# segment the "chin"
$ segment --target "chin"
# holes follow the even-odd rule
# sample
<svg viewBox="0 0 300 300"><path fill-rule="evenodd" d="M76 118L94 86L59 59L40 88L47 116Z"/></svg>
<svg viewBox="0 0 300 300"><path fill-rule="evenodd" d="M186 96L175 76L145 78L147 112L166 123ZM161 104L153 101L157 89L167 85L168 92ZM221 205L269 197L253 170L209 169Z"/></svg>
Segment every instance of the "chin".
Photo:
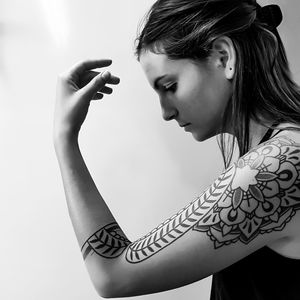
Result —
<svg viewBox="0 0 300 300"><path fill-rule="evenodd" d="M201 142L205 141L206 139L204 136L198 133L192 133L193 136L196 141Z"/></svg>
<svg viewBox="0 0 300 300"><path fill-rule="evenodd" d="M201 142L205 141L214 136L216 135L214 134L210 134L206 133L206 134L202 132L203 133L197 132L192 132L192 134L195 140L199 142Z"/></svg>

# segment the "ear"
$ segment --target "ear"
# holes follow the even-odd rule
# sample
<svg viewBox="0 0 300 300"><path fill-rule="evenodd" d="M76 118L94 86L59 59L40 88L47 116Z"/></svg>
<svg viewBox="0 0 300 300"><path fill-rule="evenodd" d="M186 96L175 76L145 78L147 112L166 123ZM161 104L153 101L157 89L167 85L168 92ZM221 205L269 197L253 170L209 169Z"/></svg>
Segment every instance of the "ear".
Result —
<svg viewBox="0 0 300 300"><path fill-rule="evenodd" d="M218 68L222 68L224 70L224 74L228 80L234 79L233 78L236 67L236 53L235 48L232 41L229 37L223 36L214 41L212 45L213 54L215 63Z"/></svg>

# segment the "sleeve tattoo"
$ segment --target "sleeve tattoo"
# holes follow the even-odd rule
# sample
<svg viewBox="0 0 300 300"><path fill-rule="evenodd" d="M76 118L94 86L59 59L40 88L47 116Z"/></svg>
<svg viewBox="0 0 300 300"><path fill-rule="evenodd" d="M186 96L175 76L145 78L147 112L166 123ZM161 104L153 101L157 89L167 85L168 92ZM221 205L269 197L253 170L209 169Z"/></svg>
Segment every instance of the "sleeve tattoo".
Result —
<svg viewBox="0 0 300 300"><path fill-rule="evenodd" d="M281 231L300 207L300 180L299 176L300 164L300 145L286 137L279 137L271 141L268 141L258 146L242 157L222 173L213 184L198 197L177 213L154 229L146 235L132 243L127 239L117 223L108 224L92 235L85 243L82 248L83 259L91 252L107 258L114 258L120 255L126 250L126 260L130 263L138 263L151 257L178 239L190 230L193 230L206 233L214 244L215 249L234 243L238 241L247 244L260 234L269 233L273 231Z"/></svg>

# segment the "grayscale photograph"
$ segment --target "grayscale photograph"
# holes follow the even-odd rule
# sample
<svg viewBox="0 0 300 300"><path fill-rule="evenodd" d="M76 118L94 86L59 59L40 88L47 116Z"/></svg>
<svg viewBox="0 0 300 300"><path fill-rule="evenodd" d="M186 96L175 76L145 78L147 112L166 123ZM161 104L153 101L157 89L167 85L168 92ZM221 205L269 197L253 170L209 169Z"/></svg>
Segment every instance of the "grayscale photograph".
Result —
<svg viewBox="0 0 300 300"><path fill-rule="evenodd" d="M0 114L2 179L0 221L2 239L0 273L2 300L93 300L110 298L136 300L300 300L300 36L300 0L76 0L2 0L0 4Z"/></svg>

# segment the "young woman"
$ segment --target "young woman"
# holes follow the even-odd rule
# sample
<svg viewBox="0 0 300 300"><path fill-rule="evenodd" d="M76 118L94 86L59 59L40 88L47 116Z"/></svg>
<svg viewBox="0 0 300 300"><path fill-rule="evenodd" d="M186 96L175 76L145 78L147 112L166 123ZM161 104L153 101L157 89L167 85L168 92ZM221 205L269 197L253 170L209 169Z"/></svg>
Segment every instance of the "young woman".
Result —
<svg viewBox="0 0 300 300"><path fill-rule="evenodd" d="M280 8L275 5L261 7L255 1L227 0L158 0L152 7L137 41L136 54L151 85L157 92L165 120L175 120L199 142L217 135L221 137L221 148L225 165L224 171L199 197L143 237L134 242L128 240L103 200L92 179L81 155L78 144L78 134L87 114L91 99L99 99L113 90L108 85L118 84L119 78L108 72L99 73L91 70L111 65L111 60L92 60L79 63L60 76L58 81L54 128L54 142L62 176L70 215L90 277L100 295L104 297L122 297L154 293L179 287L213 275L211 299L299 299L300 295L300 215L298 211L300 207L300 90L291 77L283 44L276 29L282 19ZM237 140L241 156L236 162L232 162L233 138L230 144L223 139L226 133Z"/></svg>

